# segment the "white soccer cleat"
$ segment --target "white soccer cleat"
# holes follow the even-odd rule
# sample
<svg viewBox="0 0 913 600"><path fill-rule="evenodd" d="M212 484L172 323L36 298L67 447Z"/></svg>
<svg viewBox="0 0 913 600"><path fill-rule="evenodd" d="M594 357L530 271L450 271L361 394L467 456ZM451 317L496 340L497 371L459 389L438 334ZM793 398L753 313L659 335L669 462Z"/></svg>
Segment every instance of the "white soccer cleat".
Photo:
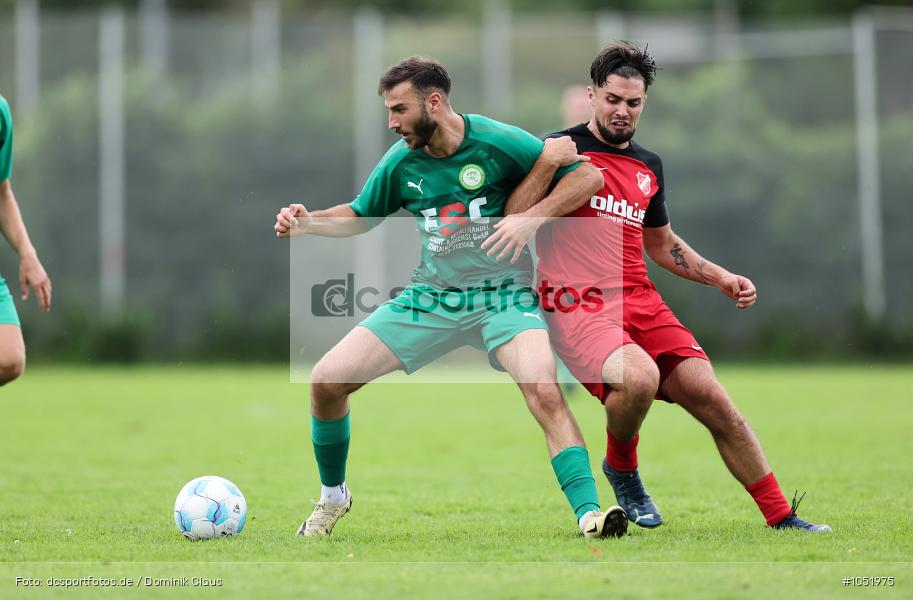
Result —
<svg viewBox="0 0 913 600"><path fill-rule="evenodd" d="M621 507L613 506L602 512L591 512L584 520L582 524L581 531L586 538L623 537L626 533L628 525L627 515Z"/></svg>
<svg viewBox="0 0 913 600"><path fill-rule="evenodd" d="M314 510L311 515L299 528L297 535L306 537L317 536L326 536L330 535L337 521L351 509L352 503L352 495L348 494L344 503L340 504L335 504L325 501L316 502Z"/></svg>

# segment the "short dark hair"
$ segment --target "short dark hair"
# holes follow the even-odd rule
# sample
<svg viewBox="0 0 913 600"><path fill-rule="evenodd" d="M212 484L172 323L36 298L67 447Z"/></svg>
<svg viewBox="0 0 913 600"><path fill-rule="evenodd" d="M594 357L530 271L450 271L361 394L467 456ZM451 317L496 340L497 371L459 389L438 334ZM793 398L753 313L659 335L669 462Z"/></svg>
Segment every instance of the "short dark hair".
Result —
<svg viewBox="0 0 913 600"><path fill-rule="evenodd" d="M656 72L659 68L647 51L647 46L624 40L613 42L601 51L591 64L590 75L593 84L597 87L604 85L610 75L615 74L625 78L639 77L644 81L645 89L653 84Z"/></svg>
<svg viewBox="0 0 913 600"><path fill-rule="evenodd" d="M442 92L445 96L449 95L451 87L451 79L443 65L434 59L418 56L414 56L405 59L394 65L387 68L380 77L378 88L378 94L382 94L403 82L409 81L423 99L434 90Z"/></svg>

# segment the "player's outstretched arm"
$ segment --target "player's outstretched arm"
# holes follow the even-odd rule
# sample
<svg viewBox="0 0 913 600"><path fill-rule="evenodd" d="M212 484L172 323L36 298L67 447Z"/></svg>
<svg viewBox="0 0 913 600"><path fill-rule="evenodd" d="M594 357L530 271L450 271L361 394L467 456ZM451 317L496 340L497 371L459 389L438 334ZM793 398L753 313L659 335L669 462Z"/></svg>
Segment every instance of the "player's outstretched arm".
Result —
<svg viewBox="0 0 913 600"><path fill-rule="evenodd" d="M19 280L22 292L21 296L22 300L28 300L30 289L34 289L39 307L45 311L49 311L51 306L52 284L30 240L11 186L10 179L0 181L0 227L4 236L20 258L20 267Z"/></svg>
<svg viewBox="0 0 913 600"><path fill-rule="evenodd" d="M510 215L494 225L495 231L481 246L489 256L496 255L498 261L511 255L511 262L516 262L525 246L543 224L571 212L582 205L603 186L603 178L600 172L585 162L578 168L564 175L558 182L550 194L540 201L521 213Z"/></svg>
<svg viewBox="0 0 913 600"><path fill-rule="evenodd" d="M680 237L674 233L670 225L659 227L645 227L643 236L646 253L655 263L676 275L694 281L717 287L726 295L736 301L736 307L742 309L751 307L757 301L757 292L753 283L746 277L732 273L702 257L695 251Z"/></svg>
<svg viewBox="0 0 913 600"><path fill-rule="evenodd" d="M301 204L292 204L287 207L283 207L276 216L276 221L274 229L278 238L294 237L300 235L315 235L327 237L347 237L368 231L369 227L366 219L357 214L348 204L338 205L329 209L310 212Z"/></svg>

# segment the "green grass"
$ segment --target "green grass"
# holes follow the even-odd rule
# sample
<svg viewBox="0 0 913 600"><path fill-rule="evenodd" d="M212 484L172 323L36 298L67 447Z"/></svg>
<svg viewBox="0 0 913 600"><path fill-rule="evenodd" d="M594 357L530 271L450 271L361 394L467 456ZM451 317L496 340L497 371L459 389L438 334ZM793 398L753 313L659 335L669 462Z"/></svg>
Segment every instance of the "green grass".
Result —
<svg viewBox="0 0 913 600"><path fill-rule="evenodd" d="M346 598L419 596L541 598L742 597L913 594L913 417L913 368L720 366L719 375L759 436L783 487L809 491L799 513L835 528L831 536L769 531L749 496L726 471L708 434L678 407L656 402L646 421L639 450L642 474L668 523L653 532L633 527L626 539L591 542L576 536L575 520L553 478L542 437L515 387L508 385L372 385L354 397L348 481L356 498L353 509L328 539L301 539L292 535L320 490L309 442L307 386L288 384L288 370L234 366L217 368L74 369L37 367L2 392L0 494L0 595L119 596L125 591L107 588L16 588L16 577L222 577L221 588L181 587L182 595L322 597L331 589ZM175 495L186 481L201 474L220 474L239 484L249 503L249 523L240 538L189 543L176 532L171 512ZM613 494L598 470L604 445L604 418L600 404L581 391L569 399L587 439L601 497L607 505ZM895 576L894 590L842 587L843 576ZM146 594L168 596L176 589L141 587Z"/></svg>

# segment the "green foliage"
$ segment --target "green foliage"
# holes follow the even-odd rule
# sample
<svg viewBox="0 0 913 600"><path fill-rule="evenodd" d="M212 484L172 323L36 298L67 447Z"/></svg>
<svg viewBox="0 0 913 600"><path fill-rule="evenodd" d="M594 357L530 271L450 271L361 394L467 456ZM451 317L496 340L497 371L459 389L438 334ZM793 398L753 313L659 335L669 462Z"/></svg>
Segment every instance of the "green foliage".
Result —
<svg viewBox="0 0 913 600"><path fill-rule="evenodd" d="M850 351L859 355L875 357L884 360L890 360L905 357L913 356L913 331L909 327L899 326L894 323L874 320L867 316L861 306L856 306L852 312L849 320L850 328L848 347Z"/></svg>
<svg viewBox="0 0 913 600"><path fill-rule="evenodd" d="M185 354L194 359L208 361L247 361L280 363L288 361L289 353L288 343L289 327L287 314L279 314L269 317L252 321L246 321L234 311L227 310L212 317L195 343Z"/></svg>
<svg viewBox="0 0 913 600"><path fill-rule="evenodd" d="M185 84L165 87L135 69L127 75L127 314L110 324L98 319L97 104L95 79L81 73L45 90L40 111L17 137L15 186L33 240L55 281L55 311L40 316L32 304L20 306L31 357L94 360L280 358L287 356L288 245L274 239L271 225L276 208L298 200L316 209L350 200L352 185L352 89L338 75L350 71L350 40L326 37L321 61L303 61L285 70L277 105L261 110L244 79L206 92ZM825 114L789 118L778 108L781 96L775 75L800 76L762 63L723 63L699 68L667 69L651 93L637 139L664 158L668 204L675 229L707 258L752 278L760 289L760 303L749 312L738 311L718 292L656 272L653 278L671 306L713 353L732 357L853 356L884 353L887 347L909 357L913 328L901 298L913 290L909 270L911 214L906 208L904 174L913 170L908 145L913 133L913 113L898 111L885 120L882 132L887 255L890 275L887 337L881 342L855 318L861 299L853 121ZM540 77L520 76L515 91L515 112L503 118L537 132L557 129L559 85L545 82L576 79L543 60ZM819 70L820 87L845 91L846 61L834 61ZM477 111L465 86L456 89L457 110ZM3 255L1 272L12 273L16 265Z"/></svg>
<svg viewBox="0 0 913 600"><path fill-rule="evenodd" d="M53 349L51 355L60 360L130 364L142 360L150 335L151 323L134 314L126 315L111 321L97 319L86 310L73 307L68 307L62 311L61 326L55 330L48 346ZM37 342L28 334L25 341L30 348Z"/></svg>

